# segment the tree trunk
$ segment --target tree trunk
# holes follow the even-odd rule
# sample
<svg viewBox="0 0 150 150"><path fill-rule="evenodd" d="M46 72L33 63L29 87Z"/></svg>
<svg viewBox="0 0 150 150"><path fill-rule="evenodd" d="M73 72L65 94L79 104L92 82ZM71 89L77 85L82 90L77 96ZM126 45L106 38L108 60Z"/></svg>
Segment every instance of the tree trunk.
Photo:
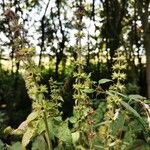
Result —
<svg viewBox="0 0 150 150"><path fill-rule="evenodd" d="M141 0L137 0L137 4L138 12L141 18L142 25L144 32L144 46L146 54L146 74L147 90L147 98L150 99L150 24L148 20L150 19L148 19L149 17L149 8L150 0L142 1Z"/></svg>
<svg viewBox="0 0 150 150"><path fill-rule="evenodd" d="M149 100L150 98L150 31L148 32L146 32L144 36L144 45L146 53L146 74L147 88L147 96Z"/></svg>

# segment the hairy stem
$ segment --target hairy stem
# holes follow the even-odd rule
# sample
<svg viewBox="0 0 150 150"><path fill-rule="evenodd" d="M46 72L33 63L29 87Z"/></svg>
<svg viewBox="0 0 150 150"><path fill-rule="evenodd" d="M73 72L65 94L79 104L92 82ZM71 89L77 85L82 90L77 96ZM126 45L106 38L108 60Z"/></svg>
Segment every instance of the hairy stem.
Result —
<svg viewBox="0 0 150 150"><path fill-rule="evenodd" d="M45 111L43 112L44 116L44 120L46 131L46 138L48 146L48 150L52 150L52 146L51 141L49 129L47 119L46 112Z"/></svg>

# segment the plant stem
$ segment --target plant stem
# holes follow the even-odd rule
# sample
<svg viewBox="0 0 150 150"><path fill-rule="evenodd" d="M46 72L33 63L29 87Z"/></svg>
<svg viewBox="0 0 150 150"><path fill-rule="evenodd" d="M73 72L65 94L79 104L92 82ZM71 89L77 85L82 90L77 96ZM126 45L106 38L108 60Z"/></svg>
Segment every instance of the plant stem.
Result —
<svg viewBox="0 0 150 150"><path fill-rule="evenodd" d="M48 124L46 114L45 110L43 113L44 115L44 120L46 131L46 138L48 146L48 150L52 150L52 147L50 135Z"/></svg>

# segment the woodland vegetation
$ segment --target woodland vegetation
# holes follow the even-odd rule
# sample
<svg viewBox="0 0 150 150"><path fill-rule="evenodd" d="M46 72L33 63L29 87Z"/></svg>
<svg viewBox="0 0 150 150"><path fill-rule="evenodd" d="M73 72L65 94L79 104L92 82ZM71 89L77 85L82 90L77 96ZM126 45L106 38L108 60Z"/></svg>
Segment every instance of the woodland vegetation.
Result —
<svg viewBox="0 0 150 150"><path fill-rule="evenodd" d="M150 150L150 41L150 0L1 0L0 3L0 100L0 150Z"/></svg>

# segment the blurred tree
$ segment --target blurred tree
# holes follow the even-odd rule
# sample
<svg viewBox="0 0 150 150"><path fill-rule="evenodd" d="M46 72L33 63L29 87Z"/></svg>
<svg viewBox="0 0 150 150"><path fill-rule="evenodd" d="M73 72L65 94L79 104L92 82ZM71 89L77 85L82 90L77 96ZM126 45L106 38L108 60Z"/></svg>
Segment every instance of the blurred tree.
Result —
<svg viewBox="0 0 150 150"><path fill-rule="evenodd" d="M147 83L147 97L150 98L150 24L149 20L150 8L150 0L138 0L136 1L137 5L138 13L140 17L142 24L143 34L144 46L146 53L146 77L147 81L146 79Z"/></svg>
<svg viewBox="0 0 150 150"><path fill-rule="evenodd" d="M92 72L92 76L96 81L103 77L109 78L111 76L114 54L120 46L126 53L126 58L128 62L128 76L130 82L144 86L144 84L138 84L143 83L144 73L142 58L144 54L144 49L146 50L147 62L147 79L148 91L150 91L149 66L149 40L148 42L149 34L149 24L148 20L149 8L149 1L129 0L130 1L122 0L89 0L84 2L85 7L83 21L84 26L83 31L84 36L81 42L82 46L82 57L86 57L85 71ZM13 10L19 19L18 21L23 23L24 29L22 34L26 37L24 42L31 44L37 48L36 59L38 55L38 62L39 66L44 66L46 61L48 67L54 70L53 71L55 79L59 78L59 74L63 75L67 66L66 64L72 63L77 58L75 37L77 32L75 25L76 19L74 16L74 7L76 4L76 0L44 0L46 1L38 0L29 0L25 1L13 0L2 0L0 3L0 13L4 13L5 10L9 9ZM12 47L14 39L11 31L10 24L6 24L8 20L2 18L0 21L1 37L0 35L1 54L0 59L6 59L2 55L11 52L12 70L14 70L14 52L14 48ZM45 56L50 58L48 64L45 59ZM140 19L142 23L142 28L139 24Z"/></svg>
<svg viewBox="0 0 150 150"><path fill-rule="evenodd" d="M105 40L106 46L106 50L108 53L107 64L108 62L108 70L110 74L111 74L113 62L113 59L115 51L122 45L122 30L124 26L124 21L126 17L127 9L127 1L125 0L120 0L122 1L116 0L101 0L101 2L103 6L103 10L101 13L101 15L104 19L102 29L102 36Z"/></svg>

